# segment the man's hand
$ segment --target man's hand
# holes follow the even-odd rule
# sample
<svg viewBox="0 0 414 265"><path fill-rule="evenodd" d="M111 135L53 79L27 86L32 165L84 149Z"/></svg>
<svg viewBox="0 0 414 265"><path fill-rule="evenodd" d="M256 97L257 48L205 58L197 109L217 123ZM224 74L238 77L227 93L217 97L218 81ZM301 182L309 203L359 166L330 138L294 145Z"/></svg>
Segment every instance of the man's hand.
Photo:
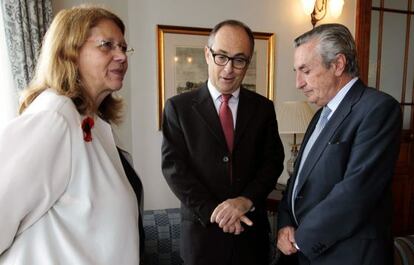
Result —
<svg viewBox="0 0 414 265"><path fill-rule="evenodd" d="M242 222L250 226L254 223L244 215L249 211L253 204L250 200L244 197L236 197L238 198L228 199L217 206L211 215L210 220L213 224L215 221L224 232L240 231L238 233L242 232L242 228L241 223Z"/></svg>
<svg viewBox="0 0 414 265"><path fill-rule="evenodd" d="M237 220L233 225L225 226L222 228L224 233L231 233L237 235L241 234L244 230L243 226L241 224L240 220Z"/></svg>
<svg viewBox="0 0 414 265"><path fill-rule="evenodd" d="M285 255L290 255L296 253L298 250L294 247L295 240L294 236L295 232L294 228L290 226L285 226L287 227L284 227L278 231L277 246Z"/></svg>

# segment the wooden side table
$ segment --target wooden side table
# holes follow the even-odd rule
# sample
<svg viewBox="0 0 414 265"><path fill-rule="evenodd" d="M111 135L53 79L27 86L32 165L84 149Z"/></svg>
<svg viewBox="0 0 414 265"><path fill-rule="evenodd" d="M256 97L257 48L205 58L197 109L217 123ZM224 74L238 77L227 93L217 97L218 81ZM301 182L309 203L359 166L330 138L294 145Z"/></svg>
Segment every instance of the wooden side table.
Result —
<svg viewBox="0 0 414 265"><path fill-rule="evenodd" d="M272 235L276 237L277 221L277 209L280 203L283 196L283 192L286 188L286 185L278 183L274 189L272 191L267 198L266 203L266 204L269 220L271 224Z"/></svg>

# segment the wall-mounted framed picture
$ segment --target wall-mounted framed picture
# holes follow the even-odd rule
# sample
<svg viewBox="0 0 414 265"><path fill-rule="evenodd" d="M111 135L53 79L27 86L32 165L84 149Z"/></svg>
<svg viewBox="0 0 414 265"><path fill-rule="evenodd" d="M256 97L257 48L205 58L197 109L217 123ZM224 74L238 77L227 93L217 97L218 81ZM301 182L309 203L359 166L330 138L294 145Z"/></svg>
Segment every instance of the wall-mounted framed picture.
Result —
<svg viewBox="0 0 414 265"><path fill-rule="evenodd" d="M207 65L204 55L204 48L207 44L208 36L211 30L210 28L189 27L165 25L157 25L158 65L158 129L161 129L162 112L164 108L165 101L172 96L190 91L196 89L207 80L208 76L207 69ZM274 33L254 32L255 44L255 48L254 53L242 85L246 88L262 95L272 100L274 96L274 44L275 40Z"/></svg>

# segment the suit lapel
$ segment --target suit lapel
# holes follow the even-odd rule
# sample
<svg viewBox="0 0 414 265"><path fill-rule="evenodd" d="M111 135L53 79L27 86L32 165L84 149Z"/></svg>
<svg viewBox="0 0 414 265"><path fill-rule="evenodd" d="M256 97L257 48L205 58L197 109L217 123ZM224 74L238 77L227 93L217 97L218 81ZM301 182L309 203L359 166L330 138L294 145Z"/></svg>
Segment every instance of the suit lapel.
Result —
<svg viewBox="0 0 414 265"><path fill-rule="evenodd" d="M351 111L353 106L360 98L364 90L364 86L359 79L351 88L334 113L325 127L322 131L312 147L302 169L300 178L298 184L297 191L299 192L303 186L317 162L318 162L322 154L329 143L329 141L342 123ZM306 144L316 125L318 119L313 119L312 127L313 125L312 132L308 134L305 145ZM300 163L297 163L295 167L297 173L297 171ZM301 149L301 156L305 146L304 144ZM318 118L321 111L318 111ZM301 157L297 159L300 161Z"/></svg>
<svg viewBox="0 0 414 265"><path fill-rule="evenodd" d="M206 84L200 88L193 99L193 107L194 111L198 114L203 122L204 122L211 133L227 151L227 146L218 115L212 99L207 87L207 84Z"/></svg>
<svg viewBox="0 0 414 265"><path fill-rule="evenodd" d="M301 146L299 150L298 156L295 162L294 167L294 174L290 182L293 185L289 185L289 188L288 193L289 199L292 195L293 189L295 181L298 172L304 149L306 145L316 126L318 120L321 113L321 109L317 112L316 112L309 125L304 136ZM290 199L289 202L290 204Z"/></svg>
<svg viewBox="0 0 414 265"><path fill-rule="evenodd" d="M250 120L253 116L254 110L256 110L256 101L250 99L250 94L246 92L242 87L240 91L238 107L237 111L236 124L234 143L234 149L236 148L241 139L243 134L246 130L248 126Z"/></svg>

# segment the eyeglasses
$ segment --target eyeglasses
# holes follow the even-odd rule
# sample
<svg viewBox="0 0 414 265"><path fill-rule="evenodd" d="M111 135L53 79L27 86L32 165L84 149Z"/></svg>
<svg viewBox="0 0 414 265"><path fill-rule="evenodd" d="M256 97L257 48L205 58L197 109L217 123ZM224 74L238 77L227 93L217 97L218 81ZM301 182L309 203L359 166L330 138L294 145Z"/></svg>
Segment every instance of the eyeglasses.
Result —
<svg viewBox="0 0 414 265"><path fill-rule="evenodd" d="M209 49L211 53L215 63L216 64L220 66L225 66L231 59L232 63L232 67L236 68L237 69L243 69L248 65L249 61L249 60L242 57L230 57L226 55L217 53L215 53L213 49L209 47Z"/></svg>
<svg viewBox="0 0 414 265"><path fill-rule="evenodd" d="M98 47L104 52L108 52L113 51L117 48L119 48L120 51L127 55L129 55L133 54L134 50L133 48L128 47L128 45L124 43L116 43L111 41L105 40L99 40L98 43Z"/></svg>

